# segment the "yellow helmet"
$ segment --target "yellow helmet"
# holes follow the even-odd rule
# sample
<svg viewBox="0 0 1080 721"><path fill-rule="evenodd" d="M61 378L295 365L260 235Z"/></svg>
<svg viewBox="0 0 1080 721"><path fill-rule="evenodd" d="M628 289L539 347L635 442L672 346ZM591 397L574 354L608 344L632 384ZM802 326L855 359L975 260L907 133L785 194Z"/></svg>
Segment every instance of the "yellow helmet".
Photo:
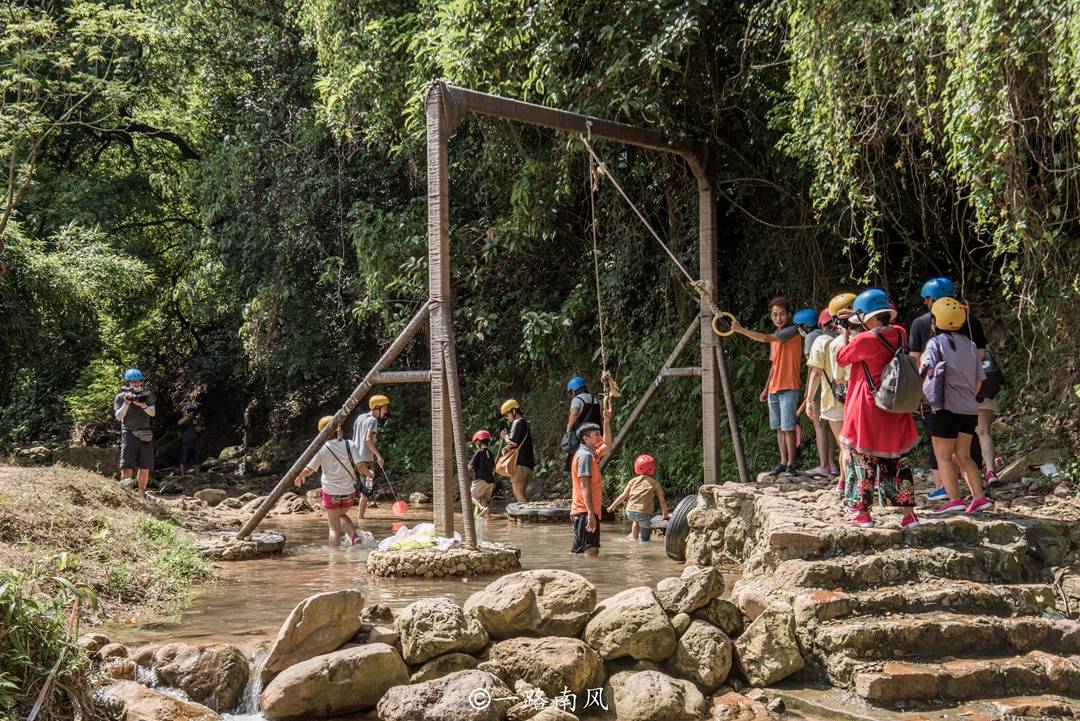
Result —
<svg viewBox="0 0 1080 721"><path fill-rule="evenodd" d="M520 408L518 401L514 399L507 399L500 407L500 414L506 414L511 410Z"/></svg>
<svg viewBox="0 0 1080 721"><path fill-rule="evenodd" d="M954 331L960 329L967 320L967 310L957 299L950 297L944 297L935 301L930 309L936 328L945 331Z"/></svg>
<svg viewBox="0 0 1080 721"><path fill-rule="evenodd" d="M844 310L851 309L856 298L855 293L845 292L835 296L829 301L828 308L830 316L835 318L840 311Z"/></svg>
<svg viewBox="0 0 1080 721"><path fill-rule="evenodd" d="M318 424L318 431L321 432L325 429L325 427L331 424L335 421L335 416L331 415L323 417L319 419Z"/></svg>
<svg viewBox="0 0 1080 721"><path fill-rule="evenodd" d="M383 395L372 395L368 401L369 409L372 410L384 406L388 406L390 402L387 396Z"/></svg>

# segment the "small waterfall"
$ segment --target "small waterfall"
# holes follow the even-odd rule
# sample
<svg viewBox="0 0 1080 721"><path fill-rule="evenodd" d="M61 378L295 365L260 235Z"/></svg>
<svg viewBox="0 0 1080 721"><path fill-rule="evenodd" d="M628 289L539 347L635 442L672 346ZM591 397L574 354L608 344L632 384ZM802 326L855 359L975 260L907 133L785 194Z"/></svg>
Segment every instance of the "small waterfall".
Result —
<svg viewBox="0 0 1080 721"><path fill-rule="evenodd" d="M262 689L261 677L266 661L266 651L262 648L257 648L253 653L250 664L251 670L250 677L242 698L238 705L235 714L240 715L254 715L259 714L259 701Z"/></svg>

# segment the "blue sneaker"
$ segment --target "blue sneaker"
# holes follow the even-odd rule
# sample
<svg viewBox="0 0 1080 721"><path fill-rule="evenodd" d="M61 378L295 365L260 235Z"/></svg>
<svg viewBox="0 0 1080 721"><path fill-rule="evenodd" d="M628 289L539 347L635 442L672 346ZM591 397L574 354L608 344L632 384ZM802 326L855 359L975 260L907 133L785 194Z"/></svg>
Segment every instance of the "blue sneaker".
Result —
<svg viewBox="0 0 1080 721"><path fill-rule="evenodd" d="M933 501L948 500L948 493L944 487L940 487L928 494L928 499Z"/></svg>

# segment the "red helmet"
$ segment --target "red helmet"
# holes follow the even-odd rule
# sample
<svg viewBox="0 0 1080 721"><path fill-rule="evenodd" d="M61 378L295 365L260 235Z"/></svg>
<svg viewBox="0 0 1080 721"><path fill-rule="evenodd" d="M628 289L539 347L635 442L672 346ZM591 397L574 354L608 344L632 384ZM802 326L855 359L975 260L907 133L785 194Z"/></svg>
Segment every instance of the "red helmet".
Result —
<svg viewBox="0 0 1080 721"><path fill-rule="evenodd" d="M492 438L490 434L486 429L482 429L475 432L472 437L472 442L484 441L488 441Z"/></svg>
<svg viewBox="0 0 1080 721"><path fill-rule="evenodd" d="M824 308L820 313L818 319L818 325L823 327L832 321L832 316L828 308Z"/></svg>
<svg viewBox="0 0 1080 721"><path fill-rule="evenodd" d="M656 471L656 461L651 455L643 454L637 457L634 464L635 473L639 475L654 475Z"/></svg>

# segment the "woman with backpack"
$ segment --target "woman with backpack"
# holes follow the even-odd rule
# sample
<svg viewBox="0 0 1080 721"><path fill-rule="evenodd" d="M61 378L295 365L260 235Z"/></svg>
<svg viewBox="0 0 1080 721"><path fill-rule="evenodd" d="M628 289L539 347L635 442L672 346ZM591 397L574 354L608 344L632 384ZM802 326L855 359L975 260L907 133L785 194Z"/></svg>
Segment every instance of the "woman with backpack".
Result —
<svg viewBox="0 0 1080 721"><path fill-rule="evenodd" d="M993 504L984 494L979 468L971 456L972 440L976 432L979 406L976 397L986 375L975 343L957 332L966 323L967 311L959 301L951 297L943 297L933 303L931 310L934 334L927 344L921 358L920 373L923 379L924 398L932 410L928 422L934 454L937 460L939 477L948 494L949 501L932 512L937 515L965 512L969 514L990 509ZM959 493L958 476L962 472L973 497L969 505Z"/></svg>
<svg viewBox="0 0 1080 721"><path fill-rule="evenodd" d="M899 506L904 512L900 524L902 529L912 528L920 522L914 511L915 499L912 472L900 464L900 458L916 444L919 437L910 411L896 412L879 407L876 397L885 367L895 362L911 362L906 353L906 333L902 327L891 324L897 315L887 295L882 289L872 288L861 293L853 303L851 321L866 330L852 337L848 327L839 328L844 344L836 353L837 364L850 367L841 440L851 451L851 477L845 492L845 501L857 514L844 524L861 528L874 526L871 511L876 496L877 503Z"/></svg>

